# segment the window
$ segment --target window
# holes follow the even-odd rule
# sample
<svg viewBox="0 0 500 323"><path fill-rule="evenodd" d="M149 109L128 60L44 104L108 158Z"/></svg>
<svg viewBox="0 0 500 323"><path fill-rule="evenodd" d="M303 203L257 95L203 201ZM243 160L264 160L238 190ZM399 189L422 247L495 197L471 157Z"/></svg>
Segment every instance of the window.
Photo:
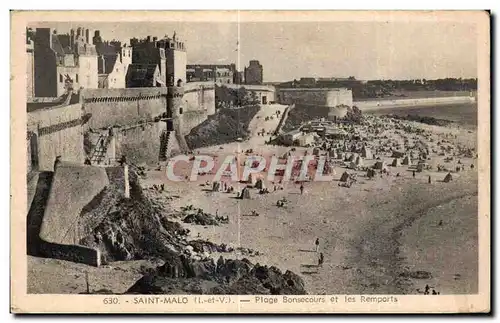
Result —
<svg viewBox="0 0 500 323"><path fill-rule="evenodd" d="M77 73L75 79L77 84L78 82L79 84L79 78Z"/></svg>
<svg viewBox="0 0 500 323"><path fill-rule="evenodd" d="M61 73L59 76L59 82L62 83L63 81L63 77Z"/></svg>

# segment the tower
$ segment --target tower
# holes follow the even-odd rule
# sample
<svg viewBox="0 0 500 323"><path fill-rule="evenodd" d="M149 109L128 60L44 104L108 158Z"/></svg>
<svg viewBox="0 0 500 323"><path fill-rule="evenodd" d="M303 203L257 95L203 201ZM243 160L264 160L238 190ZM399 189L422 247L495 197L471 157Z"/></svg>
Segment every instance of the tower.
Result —
<svg viewBox="0 0 500 323"><path fill-rule="evenodd" d="M168 86L175 86L179 80L186 84L186 75L187 55L185 47L184 42L180 41L179 40L175 32L172 39L168 39L165 48L166 59L167 81Z"/></svg>

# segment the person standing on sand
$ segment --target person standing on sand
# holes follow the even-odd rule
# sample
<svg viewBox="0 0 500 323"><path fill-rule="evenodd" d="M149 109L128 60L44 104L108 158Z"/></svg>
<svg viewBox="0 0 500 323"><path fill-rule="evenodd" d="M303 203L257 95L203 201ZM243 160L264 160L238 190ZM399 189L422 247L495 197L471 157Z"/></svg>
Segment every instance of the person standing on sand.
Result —
<svg viewBox="0 0 500 323"><path fill-rule="evenodd" d="M315 242L315 251L318 252L319 248L319 238L317 238Z"/></svg>
<svg viewBox="0 0 500 323"><path fill-rule="evenodd" d="M428 183L431 184L432 182L430 174L428 177Z"/></svg>
<svg viewBox="0 0 500 323"><path fill-rule="evenodd" d="M415 178L416 173L414 170L412 173L413 178Z"/></svg>
<svg viewBox="0 0 500 323"><path fill-rule="evenodd" d="M322 267L324 261L324 257L323 253L320 253L320 255L318 261L318 267Z"/></svg>
<svg viewBox="0 0 500 323"><path fill-rule="evenodd" d="M301 182L300 189L300 194L303 195L304 187L302 183Z"/></svg>

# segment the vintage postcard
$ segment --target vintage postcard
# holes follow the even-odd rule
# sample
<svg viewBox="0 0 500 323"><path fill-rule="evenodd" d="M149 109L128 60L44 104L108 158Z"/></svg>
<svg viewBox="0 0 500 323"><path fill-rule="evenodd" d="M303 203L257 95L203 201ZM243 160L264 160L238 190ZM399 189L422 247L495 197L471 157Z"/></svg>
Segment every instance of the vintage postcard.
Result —
<svg viewBox="0 0 500 323"><path fill-rule="evenodd" d="M463 313L490 312L490 17L487 11L107 11L12 11L11 20L12 157L11 162L11 313Z"/></svg>

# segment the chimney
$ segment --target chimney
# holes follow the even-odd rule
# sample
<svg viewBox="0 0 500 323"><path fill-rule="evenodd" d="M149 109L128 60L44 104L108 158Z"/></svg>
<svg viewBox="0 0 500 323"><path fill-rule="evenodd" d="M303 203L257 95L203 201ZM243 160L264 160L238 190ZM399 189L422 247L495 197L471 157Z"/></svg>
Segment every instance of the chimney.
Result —
<svg viewBox="0 0 500 323"><path fill-rule="evenodd" d="M76 30L72 29L70 31L70 46L72 50L74 48L75 38L75 31Z"/></svg>
<svg viewBox="0 0 500 323"><path fill-rule="evenodd" d="M98 68L98 73L102 73L101 74L105 73L105 60L103 55L101 55L100 57L99 55Z"/></svg>
<svg viewBox="0 0 500 323"><path fill-rule="evenodd" d="M53 34L51 29L49 28L38 28L36 29L35 40L35 45L39 45L43 47L46 47L51 48L52 46L52 40Z"/></svg>

